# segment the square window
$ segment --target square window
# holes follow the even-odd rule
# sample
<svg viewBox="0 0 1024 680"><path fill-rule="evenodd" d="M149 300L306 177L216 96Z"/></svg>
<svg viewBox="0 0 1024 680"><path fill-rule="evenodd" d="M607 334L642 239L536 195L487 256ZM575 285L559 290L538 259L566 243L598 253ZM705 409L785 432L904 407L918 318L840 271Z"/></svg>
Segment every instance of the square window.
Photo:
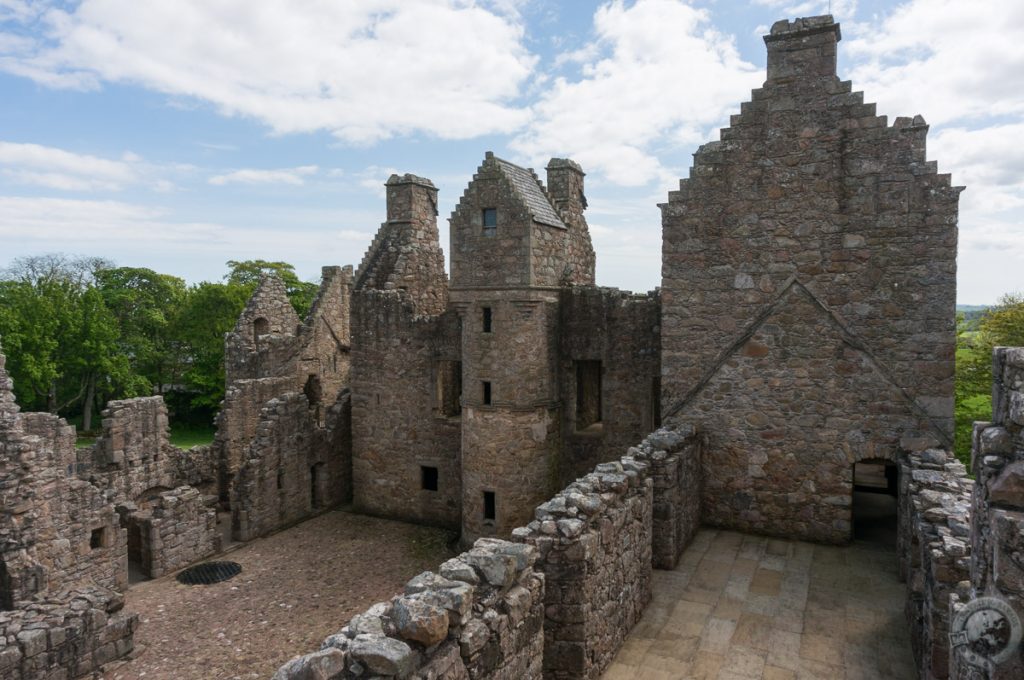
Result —
<svg viewBox="0 0 1024 680"><path fill-rule="evenodd" d="M483 516L484 520L494 521L496 518L496 504L495 493L491 491L483 491L483 498L484 505L483 510Z"/></svg>
<svg viewBox="0 0 1024 680"><path fill-rule="evenodd" d="M482 381L482 399L484 405L490 405L492 398L492 386L490 381Z"/></svg>
<svg viewBox="0 0 1024 680"><path fill-rule="evenodd" d="M434 491L438 491L438 468L430 466L421 466L421 487L423 490Z"/></svg>
<svg viewBox="0 0 1024 680"><path fill-rule="evenodd" d="M95 550L103 547L104 543L104 536L105 530L103 527L92 530L90 537L90 549Z"/></svg>
<svg viewBox="0 0 1024 680"><path fill-rule="evenodd" d="M497 219L497 212L496 208L484 208L482 211L482 218L483 232L485 236L492 236L496 233Z"/></svg>
<svg viewBox="0 0 1024 680"><path fill-rule="evenodd" d="M492 307L482 307L482 328L484 333L492 333Z"/></svg>

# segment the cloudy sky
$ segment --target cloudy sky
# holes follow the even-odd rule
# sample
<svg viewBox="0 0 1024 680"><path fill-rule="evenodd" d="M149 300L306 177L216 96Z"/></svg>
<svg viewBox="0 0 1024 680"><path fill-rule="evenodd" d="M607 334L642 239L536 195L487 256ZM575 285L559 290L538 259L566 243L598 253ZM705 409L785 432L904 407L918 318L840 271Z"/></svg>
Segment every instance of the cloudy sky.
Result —
<svg viewBox="0 0 1024 680"><path fill-rule="evenodd" d="M572 0L179 0L141 3L134 0L0 0L0 268L18 256L57 251L106 257L120 264L149 267L194 281L222 278L227 259L263 258L293 262L302 278L315 280L322 264L357 264L384 215L382 182L394 171L430 176L439 187L442 243L447 248L447 218L486 150L539 170L550 156L571 156L585 167L599 283L642 291L660 284L660 215L656 206L688 171L694 149L712 139L764 78L765 54L762 36L775 19L827 13L830 2L794 0ZM1001 0L832 0L831 11L842 24L839 72L889 117L922 114L931 125L928 156L968 190L961 195L959 302L989 304L1008 291L1024 291L1024 3Z"/></svg>

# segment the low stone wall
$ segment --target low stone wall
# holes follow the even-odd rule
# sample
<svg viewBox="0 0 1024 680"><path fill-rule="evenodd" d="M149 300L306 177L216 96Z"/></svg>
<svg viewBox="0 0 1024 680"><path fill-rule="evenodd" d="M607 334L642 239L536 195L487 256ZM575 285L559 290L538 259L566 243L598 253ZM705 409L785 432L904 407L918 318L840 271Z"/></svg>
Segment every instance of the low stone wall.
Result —
<svg viewBox="0 0 1024 680"><path fill-rule="evenodd" d="M971 578L969 591L959 593L951 598L950 616L954 617L972 598L993 597L1008 604L1024 623L1024 348L996 348L993 359L993 423L975 423L971 463L975 481L972 499L971 528ZM1020 647L1006 660L987 668L971 664L965 656L965 648L955 647L951 659L951 678L981 678L988 680L1010 680L1024 677L1024 650Z"/></svg>
<svg viewBox="0 0 1024 680"><path fill-rule="evenodd" d="M53 596L38 596L29 601L18 602L18 610L0 613L0 676L6 680L23 680L76 678L91 673L102 665L128 654L133 648L133 634L138 625L138 615L122 612L124 599L114 592L94 587L82 587L61 592Z"/></svg>
<svg viewBox="0 0 1024 680"><path fill-rule="evenodd" d="M294 659L278 670L273 680L341 679L375 677L432 680L541 680L544 610L544 575L535 570L536 551L530 546L492 539L479 539L472 549L442 564L438 573L424 572L407 583L404 593L353 618L348 625L324 641L319 651Z"/></svg>
<svg viewBox="0 0 1024 680"><path fill-rule="evenodd" d="M171 491L164 492L152 500L148 508L139 508L133 505L118 506L119 513L128 515L125 523L129 528L129 556L137 561L150 578L156 578L221 551L221 536L217 527L216 510L208 508L202 495L193 487L183 486ZM133 545L132 533L137 531L139 545Z"/></svg>
<svg viewBox="0 0 1024 680"><path fill-rule="evenodd" d="M950 597L970 575L970 499L973 482L967 477L966 468L950 453L939 449L909 450L905 448L900 453L900 485L898 549L900 572L906 579L908 587L906 613L911 630L911 640L920 678L924 680L949 677Z"/></svg>
<svg viewBox="0 0 1024 680"><path fill-rule="evenodd" d="M535 509L535 521L513 531L513 543L486 538L476 541L472 550L441 565L440 576L425 572L407 585L406 594L354 618L347 628L327 639L319 652L294 659L279 670L274 680L357 677L367 671L383 677L457 678L596 678L607 667L650 600L653 546L660 545L666 560L673 564L695 532L700 518L699 472L702 439L691 426L657 430L617 461L602 464ZM664 504L662 520L656 522L653 515L659 502Z"/></svg>
<svg viewBox="0 0 1024 680"><path fill-rule="evenodd" d="M546 678L597 678L608 665L651 598L651 545L653 490L649 464L628 455L617 462L602 464L536 509L536 520L513 532L513 538L536 547L539 553L538 569L545 573L544 674Z"/></svg>
<svg viewBox="0 0 1024 680"><path fill-rule="evenodd" d="M702 473L702 462L704 439L693 426L684 424L674 429L661 429L648 436L637 451L630 449L629 454L650 462L653 482L653 507L652 562L654 569L674 569L682 554L696 533L701 523Z"/></svg>

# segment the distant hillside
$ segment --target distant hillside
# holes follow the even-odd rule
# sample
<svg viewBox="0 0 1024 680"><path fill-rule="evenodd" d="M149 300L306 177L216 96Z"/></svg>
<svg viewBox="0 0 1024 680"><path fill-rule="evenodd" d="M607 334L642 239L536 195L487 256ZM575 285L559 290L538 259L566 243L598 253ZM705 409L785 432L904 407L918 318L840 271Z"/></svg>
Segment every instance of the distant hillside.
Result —
<svg viewBox="0 0 1024 680"><path fill-rule="evenodd" d="M988 305L958 305L956 307L956 311L958 314L963 313L965 322L975 322L992 306Z"/></svg>

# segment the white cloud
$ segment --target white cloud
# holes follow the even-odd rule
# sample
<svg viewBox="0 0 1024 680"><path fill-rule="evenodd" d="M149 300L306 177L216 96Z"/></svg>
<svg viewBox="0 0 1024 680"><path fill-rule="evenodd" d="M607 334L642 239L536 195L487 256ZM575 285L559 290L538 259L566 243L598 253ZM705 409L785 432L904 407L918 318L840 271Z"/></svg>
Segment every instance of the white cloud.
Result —
<svg viewBox="0 0 1024 680"><path fill-rule="evenodd" d="M9 45L0 54L0 69L55 87L97 88L104 82L133 83L174 96L209 102L225 114L254 117L281 133L329 130L347 142L366 143L401 134L425 132L447 138L464 138L513 129L525 122L525 112L511 104L537 61L522 44L523 31L514 2L499 2L494 12L467 0L363 0L359 2L317 2L298 5L287 0L225 0L214 4L205 0L177 0L172 3L140 3L129 0L85 0L72 10L50 9L33 32L50 36L28 48Z"/></svg>
<svg viewBox="0 0 1024 680"><path fill-rule="evenodd" d="M795 2L791 0L753 0L753 4L771 8L776 11L780 18L794 18L830 14L838 21L853 17L857 9L857 0L807 0Z"/></svg>
<svg viewBox="0 0 1024 680"><path fill-rule="evenodd" d="M967 190L961 196L961 210L970 214L987 215L1024 207L1024 144L1019 143L1024 137L1024 121L1010 124L998 125L972 130L960 127L942 129L929 137L929 155L940 160L940 171L952 173L953 182L958 185L967 185Z"/></svg>
<svg viewBox="0 0 1024 680"><path fill-rule="evenodd" d="M208 181L211 185L221 186L232 183L255 185L256 184L276 184L301 185L305 182L304 178L317 173L318 167L314 165L309 165L286 169L271 170L251 169L241 169L232 172L211 177Z"/></svg>
<svg viewBox="0 0 1024 680"><path fill-rule="evenodd" d="M866 91L869 100L878 102L880 112L895 115L923 114L930 123L935 124L1024 113L1024 3L1001 0L914 0L898 7L877 26L858 32L858 37L845 44L846 53L858 62L850 74L857 88Z"/></svg>
<svg viewBox="0 0 1024 680"><path fill-rule="evenodd" d="M72 191L118 190L141 181L140 157L126 153L121 161L74 153L57 148L27 143L15 143L0 141L0 173L9 180L18 183Z"/></svg>
<svg viewBox="0 0 1024 680"><path fill-rule="evenodd" d="M665 168L658 156L677 147L707 140L712 126L721 124L751 89L764 81L761 71L740 58L732 38L713 28L708 13L675 0L640 0L629 6L620 0L614 0L601 7L594 16L595 45L566 55L563 60L583 62L579 79L556 78L533 108L534 117L527 131L512 142L511 147L538 164L549 156L570 155L589 171L596 170L616 184L638 186L660 179L662 185L678 175L678 170Z"/></svg>

